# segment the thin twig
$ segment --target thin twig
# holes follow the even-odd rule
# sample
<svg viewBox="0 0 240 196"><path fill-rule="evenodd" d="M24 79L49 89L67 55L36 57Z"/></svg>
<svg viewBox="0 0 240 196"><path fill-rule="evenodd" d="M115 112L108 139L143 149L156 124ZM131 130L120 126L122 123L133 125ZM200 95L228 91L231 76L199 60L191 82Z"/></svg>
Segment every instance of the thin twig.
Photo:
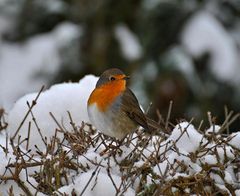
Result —
<svg viewBox="0 0 240 196"><path fill-rule="evenodd" d="M24 117L15 133L12 138L14 140L16 136L20 130L23 125L29 114L33 108L37 103L37 101L44 88L44 86L42 86L39 92L36 97L32 102L32 103Z"/></svg>
<svg viewBox="0 0 240 196"><path fill-rule="evenodd" d="M173 102L171 99L169 106L167 116L165 125L165 129L169 128L168 127L168 125L171 113L172 109Z"/></svg>

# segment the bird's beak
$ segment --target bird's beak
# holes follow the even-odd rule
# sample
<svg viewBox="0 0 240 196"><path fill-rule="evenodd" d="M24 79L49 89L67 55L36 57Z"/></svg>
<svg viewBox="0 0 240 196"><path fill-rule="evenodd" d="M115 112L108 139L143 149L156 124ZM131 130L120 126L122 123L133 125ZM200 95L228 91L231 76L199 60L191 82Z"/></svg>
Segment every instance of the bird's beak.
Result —
<svg viewBox="0 0 240 196"><path fill-rule="evenodd" d="M126 80L130 79L130 76L125 76L121 79Z"/></svg>

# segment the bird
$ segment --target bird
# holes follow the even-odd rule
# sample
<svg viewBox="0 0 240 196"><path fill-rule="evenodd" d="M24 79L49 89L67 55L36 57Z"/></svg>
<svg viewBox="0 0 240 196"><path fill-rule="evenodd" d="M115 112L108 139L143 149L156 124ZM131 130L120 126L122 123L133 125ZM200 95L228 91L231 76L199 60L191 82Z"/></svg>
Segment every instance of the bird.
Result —
<svg viewBox="0 0 240 196"><path fill-rule="evenodd" d="M121 140L125 138L128 134L133 132L135 130L140 126L144 128L145 130L150 131L158 129L159 127L158 123L151 119L146 116L142 110L138 101L136 97L132 91L127 87L127 81L130 77L124 74L124 72L117 68L108 69L101 74L96 84L95 88L90 95L88 99L87 106L88 115L91 123L101 132L105 135Z"/></svg>

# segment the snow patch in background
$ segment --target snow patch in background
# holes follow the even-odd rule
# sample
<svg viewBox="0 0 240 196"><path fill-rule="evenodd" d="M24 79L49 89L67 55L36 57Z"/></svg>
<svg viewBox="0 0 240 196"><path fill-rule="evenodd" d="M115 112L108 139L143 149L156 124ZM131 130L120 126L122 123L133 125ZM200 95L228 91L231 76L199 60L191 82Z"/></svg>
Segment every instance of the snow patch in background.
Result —
<svg viewBox="0 0 240 196"><path fill-rule="evenodd" d="M53 85L50 89L45 91L46 92L41 93L37 103L32 110L37 122L43 136L49 139L54 135L57 125L51 117L49 113L50 111L63 126L67 129L70 129L70 120L67 112L70 111L73 121L78 126L80 126L82 121L89 122L87 110L87 101L90 94L95 87L98 78L92 75L88 75L81 79L79 83L65 83ZM9 125L7 130L12 137L20 125L20 124L28 110L27 101L31 104L36 97L38 93L34 93L26 95L17 101L13 108L9 113L8 120ZM30 141L29 145L30 149L35 149L34 145L36 145L42 150L45 148L37 129L32 120L31 114L25 121L19 132L22 139L27 138L29 122L32 122L31 130Z"/></svg>
<svg viewBox="0 0 240 196"><path fill-rule="evenodd" d="M65 2L60 0L51 0L45 1L39 0L35 0L34 3L36 4L40 7L42 7L42 9L47 11L51 13L60 13L64 11L65 11L66 7L67 6Z"/></svg>
<svg viewBox="0 0 240 196"><path fill-rule="evenodd" d="M14 23L10 20L9 19L7 16L4 16L0 15L0 45L1 43L1 36L9 30L12 26L12 23ZM1 0L0 1L1 3Z"/></svg>
<svg viewBox="0 0 240 196"><path fill-rule="evenodd" d="M59 53L60 49L68 44L72 40L77 38L81 33L79 27L71 23L62 23L55 28L52 32L40 35L35 36L29 39L23 43L9 43L2 40L0 46L0 106L8 110L11 108L13 103L21 96L25 94L30 92L39 90L44 83L45 85L48 81L48 76L52 77L57 71L61 65L61 57Z"/></svg>
<svg viewBox="0 0 240 196"><path fill-rule="evenodd" d="M221 24L215 19L213 15L205 11L202 11L195 14L189 21L186 25L182 33L182 42L188 52L195 57L199 57L206 53L210 53L210 68L213 74L220 79L225 81L232 82L236 83L240 81L239 73L240 69L239 66L240 60L235 43L231 36L227 32Z"/></svg>
<svg viewBox="0 0 240 196"><path fill-rule="evenodd" d="M130 61L139 60L137 59L141 58L143 52L139 41L136 35L135 36L126 25L120 24L115 27L115 36L116 38L119 42L121 50L122 53L125 58Z"/></svg>

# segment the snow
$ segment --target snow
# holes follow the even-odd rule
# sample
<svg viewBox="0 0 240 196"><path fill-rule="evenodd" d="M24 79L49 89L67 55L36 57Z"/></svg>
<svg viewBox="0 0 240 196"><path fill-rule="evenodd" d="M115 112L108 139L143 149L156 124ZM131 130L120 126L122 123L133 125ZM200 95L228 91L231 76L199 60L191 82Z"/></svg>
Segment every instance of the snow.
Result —
<svg viewBox="0 0 240 196"><path fill-rule="evenodd" d="M236 148L240 149L240 132L236 132L238 133L233 133L229 136L232 138L229 143L235 147Z"/></svg>
<svg viewBox="0 0 240 196"><path fill-rule="evenodd" d="M212 15L206 11L199 11L192 17L186 25L182 33L182 43L185 47L188 52L195 57L199 57L205 53L209 52L211 56L210 61L210 68L213 74L215 74L218 79L225 81L237 83L240 81L239 72L240 71L239 64L240 60L234 40L227 32L217 19Z"/></svg>
<svg viewBox="0 0 240 196"><path fill-rule="evenodd" d="M61 125L67 129L70 129L70 120L67 112L69 111L74 122L80 127L82 121L89 122L87 111L87 100L90 94L94 88L98 78L92 75L86 76L77 83L65 83L53 85L50 89L45 91L41 93L36 105L32 110L37 122L43 136L49 139L55 134L55 130L58 126L51 117L49 113L50 112L54 115L57 120L61 123ZM28 110L27 101L31 104L33 99L34 100L38 93L32 93L25 96L18 100L14 106L9 112L8 121L9 125L7 130L12 137L15 133ZM27 138L28 131L28 126L29 122L32 122L29 147L31 149L35 149L33 145L37 145L40 149L44 149L45 146L41 139L36 126L34 126L31 115L29 115L19 132L22 138Z"/></svg>
<svg viewBox="0 0 240 196"><path fill-rule="evenodd" d="M216 133L214 134L218 133L221 127L217 125L213 125L211 126L210 127L210 128L206 130L206 133L209 134Z"/></svg>
<svg viewBox="0 0 240 196"><path fill-rule="evenodd" d="M204 156L201 160L201 161L204 165L205 163L210 164L212 165L217 163L217 160L215 155L208 155Z"/></svg>
<svg viewBox="0 0 240 196"><path fill-rule="evenodd" d="M78 158L78 162L82 165L86 167L87 165L89 168L90 169L95 169L96 165L98 165L101 161L101 165L105 167L109 166L113 169L111 169L111 173L116 174L120 174L119 169L116 165L116 164L112 159L108 160L107 161L106 156L101 157L100 154L103 151L100 149L96 152L94 152L94 149L92 149L87 152L85 156L79 156ZM101 171L104 173L106 173L106 171ZM90 159L91 161L91 162L89 161Z"/></svg>
<svg viewBox="0 0 240 196"><path fill-rule="evenodd" d="M240 196L240 189L239 189L235 191L236 196Z"/></svg>
<svg viewBox="0 0 240 196"><path fill-rule="evenodd" d="M125 58L130 61L138 60L142 55L143 51L138 39L129 29L126 25L122 24L118 24L115 28L115 36L116 38L119 42L121 50L122 53Z"/></svg>
<svg viewBox="0 0 240 196"><path fill-rule="evenodd" d="M36 6L43 7L41 8L47 12L52 13L60 13L64 11L65 11L67 4L60 0L49 0L45 2L40 0L36 0L34 3L38 5Z"/></svg>
<svg viewBox="0 0 240 196"><path fill-rule="evenodd" d="M232 148L228 146L226 147L220 147L222 146L218 147L217 146L216 150L220 158L220 159L224 161L225 157L226 156L231 159L234 159L235 155L232 153L234 152Z"/></svg>
<svg viewBox="0 0 240 196"><path fill-rule="evenodd" d="M153 9L157 7L159 3L163 2L163 0L144 0L142 3L144 8L147 10L149 10Z"/></svg>
<svg viewBox="0 0 240 196"><path fill-rule="evenodd" d="M95 178L92 179L86 189L84 193L85 196L103 196L107 195L111 196L116 195L116 191L112 182L110 178L107 174L101 173L100 172L97 178L98 178L98 182L95 186ZM91 170L78 176L76 178L73 183L67 186L61 187L58 191L62 193L71 194L73 187L77 195L81 194L84 188L89 180L93 174L94 170ZM111 175L112 178L117 187L119 187L121 183L121 179L120 177L115 175ZM133 189L129 188L125 193L124 191L124 195L129 196L133 196L135 195L135 191Z"/></svg>
<svg viewBox="0 0 240 196"><path fill-rule="evenodd" d="M0 45L1 43L1 36L9 30L12 26L12 21L8 20L10 19L5 16L0 15Z"/></svg>
<svg viewBox="0 0 240 196"><path fill-rule="evenodd" d="M158 70L154 62L147 62L145 66L143 68L142 73L142 77L144 78L150 82L154 82L158 76Z"/></svg>
<svg viewBox="0 0 240 196"><path fill-rule="evenodd" d="M225 176L224 179L227 183L232 184L234 184L234 182L232 178L231 174L226 171L224 171Z"/></svg>
<svg viewBox="0 0 240 196"><path fill-rule="evenodd" d="M202 142L204 142L203 136L198 132L196 130L193 125L188 123L189 122L183 122L177 125L176 126L173 131L169 138L170 141L176 142L176 146L183 151L190 152L195 152L198 148Z"/></svg>
<svg viewBox="0 0 240 196"><path fill-rule="evenodd" d="M193 63L189 55L186 54L181 47L177 46L172 47L167 55L167 60L170 61L169 64L171 63L177 66L178 69L184 74L185 74L186 78L195 76L195 72ZM190 83L189 83L190 85L192 84Z"/></svg>
<svg viewBox="0 0 240 196"><path fill-rule="evenodd" d="M169 162L166 160L157 165L153 168L153 171L160 176L162 176L165 172L166 171L168 166L169 166Z"/></svg>
<svg viewBox="0 0 240 196"><path fill-rule="evenodd" d="M48 83L47 77L51 78L59 69L61 65L61 60L60 51L63 47L68 45L70 41L75 39L80 36L81 32L78 26L71 23L62 23L55 28L52 32L34 36L22 43L9 43L5 41L0 41L0 106L6 108L4 109L9 110L17 99L27 93L40 89L42 85ZM15 71L20 70L22 71Z"/></svg>

